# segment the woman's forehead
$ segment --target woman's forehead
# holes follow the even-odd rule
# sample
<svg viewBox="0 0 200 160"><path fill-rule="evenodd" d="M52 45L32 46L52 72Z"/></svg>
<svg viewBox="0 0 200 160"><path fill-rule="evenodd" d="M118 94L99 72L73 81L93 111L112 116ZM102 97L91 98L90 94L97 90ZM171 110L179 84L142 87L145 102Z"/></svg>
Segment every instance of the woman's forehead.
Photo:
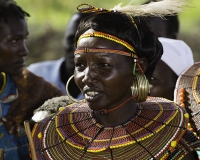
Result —
<svg viewBox="0 0 200 160"><path fill-rule="evenodd" d="M78 41L77 48L104 48L113 49L117 50L128 51L130 52L126 47L120 44L110 40L104 38L96 37L84 37L86 38L82 38ZM96 30L91 29L87 30L84 34L88 34L88 33L92 34L93 33L97 31L94 31Z"/></svg>
<svg viewBox="0 0 200 160"><path fill-rule="evenodd" d="M114 62L118 62L122 64L125 63L127 63L127 58L130 58L131 60L131 57L129 57L121 55L114 53L108 53L104 52L96 53L86 53L82 52L84 53L79 53L75 54L75 60L78 60L79 58L82 59L86 59L90 61L96 60L100 60L104 59Z"/></svg>

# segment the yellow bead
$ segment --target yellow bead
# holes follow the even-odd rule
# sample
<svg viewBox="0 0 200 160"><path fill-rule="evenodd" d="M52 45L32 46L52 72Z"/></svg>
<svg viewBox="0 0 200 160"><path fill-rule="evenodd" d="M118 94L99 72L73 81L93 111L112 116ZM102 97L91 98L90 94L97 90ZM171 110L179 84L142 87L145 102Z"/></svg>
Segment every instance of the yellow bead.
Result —
<svg viewBox="0 0 200 160"><path fill-rule="evenodd" d="M185 118L189 118L189 114L187 113L185 113L184 116Z"/></svg>
<svg viewBox="0 0 200 160"><path fill-rule="evenodd" d="M196 136L197 136L197 133L195 132L192 133Z"/></svg>
<svg viewBox="0 0 200 160"><path fill-rule="evenodd" d="M59 111L61 111L66 107L61 107L60 106Z"/></svg>
<svg viewBox="0 0 200 160"><path fill-rule="evenodd" d="M187 128L191 128L191 123L187 123Z"/></svg>
<svg viewBox="0 0 200 160"><path fill-rule="evenodd" d="M42 133L41 132L38 134L38 138L41 139L42 137Z"/></svg>
<svg viewBox="0 0 200 160"><path fill-rule="evenodd" d="M171 144L172 147L175 148L177 144L177 142L176 141L172 141Z"/></svg>

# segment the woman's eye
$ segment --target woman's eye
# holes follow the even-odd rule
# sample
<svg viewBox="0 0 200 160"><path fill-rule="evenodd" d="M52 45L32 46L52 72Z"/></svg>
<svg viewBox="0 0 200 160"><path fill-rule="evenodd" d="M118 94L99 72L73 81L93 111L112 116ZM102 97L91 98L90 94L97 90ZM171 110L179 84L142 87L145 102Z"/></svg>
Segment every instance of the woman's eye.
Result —
<svg viewBox="0 0 200 160"><path fill-rule="evenodd" d="M111 67L111 65L107 63L103 63L99 64L99 67Z"/></svg>
<svg viewBox="0 0 200 160"><path fill-rule="evenodd" d="M13 44L17 43L17 40L13 40L11 41Z"/></svg>
<svg viewBox="0 0 200 160"><path fill-rule="evenodd" d="M153 81L158 80L154 77L151 77L150 80Z"/></svg>
<svg viewBox="0 0 200 160"><path fill-rule="evenodd" d="M76 66L74 67L79 68L84 68L84 65L80 63L78 63L74 65Z"/></svg>

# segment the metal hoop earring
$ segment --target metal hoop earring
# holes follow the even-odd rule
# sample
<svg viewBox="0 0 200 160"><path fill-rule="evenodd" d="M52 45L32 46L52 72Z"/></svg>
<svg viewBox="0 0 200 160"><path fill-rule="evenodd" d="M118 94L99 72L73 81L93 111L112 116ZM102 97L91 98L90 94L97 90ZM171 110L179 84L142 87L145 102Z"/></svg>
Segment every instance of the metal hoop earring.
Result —
<svg viewBox="0 0 200 160"><path fill-rule="evenodd" d="M68 96L72 101L76 102L80 102L80 101L76 99L71 96L68 90L68 86L72 78L74 78L74 75L72 75L68 80L66 84L66 92Z"/></svg>
<svg viewBox="0 0 200 160"><path fill-rule="evenodd" d="M149 85L148 80L147 80L145 75L141 72L139 72L135 74L136 78L136 80L131 87L132 95L137 97L133 98L136 102L144 102L147 98L149 91Z"/></svg>

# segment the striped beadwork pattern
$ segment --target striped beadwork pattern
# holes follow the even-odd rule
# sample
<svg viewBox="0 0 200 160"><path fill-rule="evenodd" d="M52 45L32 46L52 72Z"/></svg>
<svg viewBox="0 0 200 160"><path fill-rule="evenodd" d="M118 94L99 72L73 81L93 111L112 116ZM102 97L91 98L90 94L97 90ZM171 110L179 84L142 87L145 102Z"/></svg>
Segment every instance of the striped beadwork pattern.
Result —
<svg viewBox="0 0 200 160"><path fill-rule="evenodd" d="M199 79L200 73L200 62L196 62L192 67L188 68L185 72L180 75L177 81L175 91L174 97L175 99L173 100L179 104L181 103L180 96L179 97L182 88L186 89L185 90L185 107L186 111L190 114L190 120L191 126L200 138L200 77Z"/></svg>
<svg viewBox="0 0 200 160"><path fill-rule="evenodd" d="M80 159L87 160L94 160L115 159L113 160L136 159L140 160L143 159L166 159L170 156L174 159L178 159L189 151L193 150L195 146L200 146L200 142L196 142L197 138L193 135L193 140L190 145L191 134L187 140L186 131L187 118L184 118L185 110L172 102L164 99L149 97L146 102L141 103L137 111L137 114L132 117L126 122L120 125L113 127L106 127L98 123L93 112L89 108L86 103L76 103L64 108L60 109L58 113L36 124L32 131L33 138L36 149L37 159L40 160L46 159L61 160L69 159L70 160L76 160ZM183 141L186 145L180 145L179 141ZM186 138L182 140L185 135Z"/></svg>

